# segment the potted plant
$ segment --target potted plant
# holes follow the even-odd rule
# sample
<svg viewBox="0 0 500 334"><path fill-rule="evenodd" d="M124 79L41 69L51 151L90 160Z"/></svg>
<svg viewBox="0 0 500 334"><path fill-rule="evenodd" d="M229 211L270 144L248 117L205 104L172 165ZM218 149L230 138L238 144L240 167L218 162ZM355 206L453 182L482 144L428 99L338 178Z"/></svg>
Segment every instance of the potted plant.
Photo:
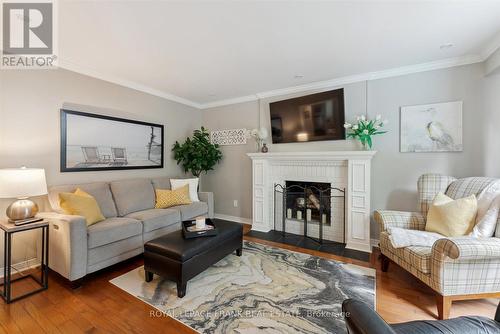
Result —
<svg viewBox="0 0 500 334"><path fill-rule="evenodd" d="M211 143L209 133L203 126L201 129L193 131L193 138L188 137L182 145L176 141L172 149L174 154L174 158L177 162L178 165L181 164L185 172L191 172L194 177L199 177L202 172L206 173L210 170L213 170L215 165L221 161L222 157L222 153L219 147L219 145Z"/></svg>
<svg viewBox="0 0 500 334"><path fill-rule="evenodd" d="M381 121L381 115L377 115L374 120L369 120L363 115L356 117L356 124L346 123L344 125L345 128L351 131L351 132L347 134L347 138L355 138L359 140L363 146L364 150L370 150L372 147L372 136L386 133L388 131L381 131L380 129L389 122L387 120Z"/></svg>

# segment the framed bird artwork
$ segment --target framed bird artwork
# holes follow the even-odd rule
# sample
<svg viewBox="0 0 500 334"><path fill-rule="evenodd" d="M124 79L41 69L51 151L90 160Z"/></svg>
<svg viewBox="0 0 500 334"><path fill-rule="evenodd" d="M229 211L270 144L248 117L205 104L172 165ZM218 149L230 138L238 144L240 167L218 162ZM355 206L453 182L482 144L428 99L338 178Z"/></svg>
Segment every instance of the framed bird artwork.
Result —
<svg viewBox="0 0 500 334"><path fill-rule="evenodd" d="M401 129L400 130L400 152L459 152L463 151L463 145L462 138L463 134L462 121L462 101L410 106L401 107L400 120Z"/></svg>

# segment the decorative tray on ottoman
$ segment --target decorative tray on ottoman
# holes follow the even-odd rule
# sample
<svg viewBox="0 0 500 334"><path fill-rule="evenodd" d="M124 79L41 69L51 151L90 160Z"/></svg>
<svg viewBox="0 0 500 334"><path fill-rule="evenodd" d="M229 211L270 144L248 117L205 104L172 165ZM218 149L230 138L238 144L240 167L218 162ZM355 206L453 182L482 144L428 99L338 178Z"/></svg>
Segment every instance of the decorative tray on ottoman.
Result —
<svg viewBox="0 0 500 334"><path fill-rule="evenodd" d="M182 230L184 238L189 239L199 237L214 236L218 234L218 231L214 222L210 219L206 219L205 224L205 229L200 230L196 229L196 221L191 220L182 222Z"/></svg>

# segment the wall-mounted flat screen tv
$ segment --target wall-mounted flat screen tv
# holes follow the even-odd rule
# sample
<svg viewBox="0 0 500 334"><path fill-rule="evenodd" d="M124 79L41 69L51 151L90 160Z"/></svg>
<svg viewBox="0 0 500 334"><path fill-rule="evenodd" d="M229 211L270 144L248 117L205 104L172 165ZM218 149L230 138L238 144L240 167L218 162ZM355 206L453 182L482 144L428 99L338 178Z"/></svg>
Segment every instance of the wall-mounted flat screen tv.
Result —
<svg viewBox="0 0 500 334"><path fill-rule="evenodd" d="M344 96L343 89L329 91L271 103L270 104L270 112L273 143L285 143L315 141L334 140L341 140L345 139L345 130L343 126L345 118L344 109Z"/></svg>

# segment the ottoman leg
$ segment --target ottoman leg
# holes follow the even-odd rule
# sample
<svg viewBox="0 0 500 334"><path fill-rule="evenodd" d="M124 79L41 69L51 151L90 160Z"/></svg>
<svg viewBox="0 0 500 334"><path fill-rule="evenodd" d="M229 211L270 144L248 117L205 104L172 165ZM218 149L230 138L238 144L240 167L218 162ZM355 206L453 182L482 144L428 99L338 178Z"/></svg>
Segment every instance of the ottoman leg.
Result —
<svg viewBox="0 0 500 334"><path fill-rule="evenodd" d="M179 298L183 298L185 295L186 294L187 282L177 282L177 293Z"/></svg>
<svg viewBox="0 0 500 334"><path fill-rule="evenodd" d="M242 256L242 248L238 248L236 251L236 255L238 256Z"/></svg>
<svg viewBox="0 0 500 334"><path fill-rule="evenodd" d="M153 279L153 273L151 272L145 271L145 281L147 282L151 282Z"/></svg>

